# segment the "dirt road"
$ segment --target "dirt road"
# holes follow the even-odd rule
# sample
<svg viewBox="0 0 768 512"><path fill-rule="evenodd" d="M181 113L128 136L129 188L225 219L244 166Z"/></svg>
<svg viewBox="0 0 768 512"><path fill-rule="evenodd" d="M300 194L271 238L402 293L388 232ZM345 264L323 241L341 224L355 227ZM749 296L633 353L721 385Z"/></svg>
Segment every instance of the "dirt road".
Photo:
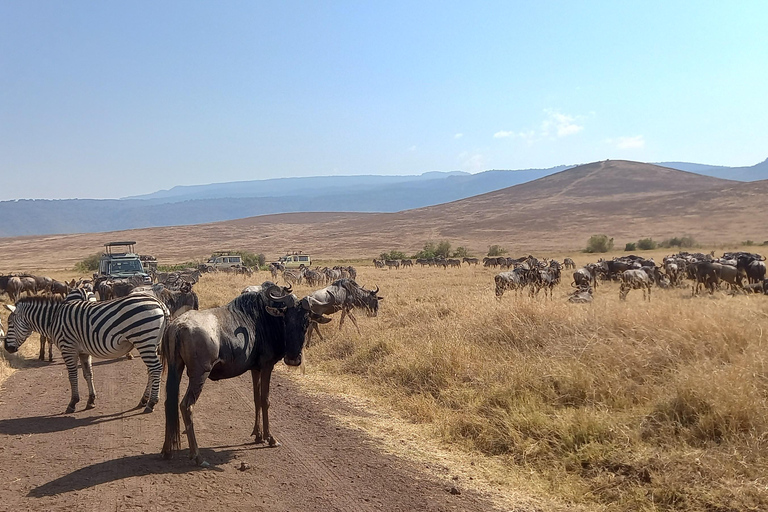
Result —
<svg viewBox="0 0 768 512"><path fill-rule="evenodd" d="M63 415L70 393L64 365L60 359L52 363L35 363L14 373L0 388L0 510L67 510L120 511L124 510L363 511L371 510L406 511L494 510L492 505L482 497L467 491L452 495L450 478L440 482L420 471L417 465L380 452L364 434L336 424L329 414L344 403L323 403L300 392L293 383L277 376L273 379L271 416L272 432L283 445L274 449L252 444L249 435L253 425L253 408L250 375L225 381L207 382L194 413L198 439L210 469L196 468L186 457L186 448L169 462L159 456L164 430L163 401L151 415L134 410L145 383L145 370L141 360L96 361L94 371L98 397L96 408L86 412L84 398L74 414ZM81 375L80 393L88 395Z"/></svg>

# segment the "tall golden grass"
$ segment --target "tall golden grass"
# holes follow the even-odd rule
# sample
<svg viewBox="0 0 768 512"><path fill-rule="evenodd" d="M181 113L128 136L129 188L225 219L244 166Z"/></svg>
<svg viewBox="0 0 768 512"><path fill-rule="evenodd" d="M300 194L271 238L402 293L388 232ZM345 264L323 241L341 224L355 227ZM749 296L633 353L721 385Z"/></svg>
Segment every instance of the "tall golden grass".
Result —
<svg viewBox="0 0 768 512"><path fill-rule="evenodd" d="M765 296L730 296L723 292L693 298L689 289L655 290L651 303L644 302L639 291L630 292L627 302L619 302L616 284L598 287L592 305L567 304L570 277L567 271L553 300L507 292L499 301L493 296L493 270L466 267L459 269L417 268L391 271L358 266L358 283L380 286L384 300L377 318L356 312L362 335L349 323L339 332L337 320L321 328L326 340L315 337L306 352L310 373L354 385L355 392L392 410L409 422L426 426L453 449L501 461L505 470L526 476L531 491L565 504L604 510L768 510L768 348L763 334L768 330L768 301ZM203 308L225 305L245 286L270 278L264 272L250 277L205 274L196 288ZM311 289L296 285L295 292L301 296Z"/></svg>

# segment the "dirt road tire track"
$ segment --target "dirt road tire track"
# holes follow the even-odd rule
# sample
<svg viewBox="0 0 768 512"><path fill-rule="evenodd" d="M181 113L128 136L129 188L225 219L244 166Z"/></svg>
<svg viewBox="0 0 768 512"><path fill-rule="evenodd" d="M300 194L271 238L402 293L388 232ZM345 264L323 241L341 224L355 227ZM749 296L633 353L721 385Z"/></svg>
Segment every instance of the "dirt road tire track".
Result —
<svg viewBox="0 0 768 512"><path fill-rule="evenodd" d="M98 397L97 408L86 411L82 402L74 414L63 415L70 393L63 363L35 363L14 373L0 388L0 479L4 487L0 510L188 510L191 502L195 510L332 511L492 511L491 503L469 491L455 496L445 490L452 484L421 473L417 465L380 452L364 434L338 425L328 413L344 404L323 403L300 392L291 382L274 375L270 415L273 432L283 445L275 449L252 444L253 410L250 376L206 384L195 411L196 428L204 457L213 465L210 469L197 468L187 459L186 448L169 462L160 457L164 425L162 402L151 415L132 409L138 402L147 376L140 360L98 361L94 368ZM239 471L242 462L251 465L249 470Z"/></svg>

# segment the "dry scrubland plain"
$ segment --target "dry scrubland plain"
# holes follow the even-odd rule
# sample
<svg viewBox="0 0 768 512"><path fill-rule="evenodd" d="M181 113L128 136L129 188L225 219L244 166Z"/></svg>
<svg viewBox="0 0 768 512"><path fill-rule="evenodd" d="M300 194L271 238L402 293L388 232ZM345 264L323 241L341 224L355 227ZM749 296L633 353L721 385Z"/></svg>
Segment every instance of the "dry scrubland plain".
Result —
<svg viewBox="0 0 768 512"><path fill-rule="evenodd" d="M655 290L651 304L643 302L639 291L631 292L626 303L619 302L617 284L599 287L593 305L566 304L569 276L551 301L507 294L499 301L493 296L492 271L480 268L388 270L359 267L359 282L379 286L385 298L377 319L358 313L362 336L349 323L339 332L337 320L321 328L326 338L306 349L306 374L289 373L307 392L339 394L368 405L373 415L348 421L372 432L395 452L429 460L437 454L460 465L468 485L492 491L500 502L526 495L529 506L544 510L579 508L591 510L768 510L768 349L765 338L768 327L768 302L764 296L729 296L721 291L712 296L691 297L690 289ZM246 283L259 283L270 276L263 272L250 278L204 275L197 287L203 309L228 303ZM27 358L36 356L36 338L25 346ZM577 265L596 258L575 254ZM296 293L305 294L310 289L299 285Z"/></svg>

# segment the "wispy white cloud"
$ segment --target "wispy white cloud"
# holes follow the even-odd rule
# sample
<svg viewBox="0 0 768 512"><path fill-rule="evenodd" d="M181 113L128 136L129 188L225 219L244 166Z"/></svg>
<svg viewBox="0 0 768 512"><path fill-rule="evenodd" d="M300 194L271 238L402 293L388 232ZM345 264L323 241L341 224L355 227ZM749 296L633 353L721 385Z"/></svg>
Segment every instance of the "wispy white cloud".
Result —
<svg viewBox="0 0 768 512"><path fill-rule="evenodd" d="M529 144L531 144L543 138L555 137L560 138L576 134L584 130L584 126L579 123L583 116L573 116L565 114L553 109L544 109L545 119L542 121L539 129L533 129L526 131L520 131L504 130L494 133L493 138L518 138L523 140Z"/></svg>
<svg viewBox="0 0 768 512"><path fill-rule="evenodd" d="M619 137L614 141L617 149L639 149L645 147L645 140L643 135L638 135L631 137Z"/></svg>
<svg viewBox="0 0 768 512"><path fill-rule="evenodd" d="M456 133L453 138L455 139L459 139L463 137L463 133Z"/></svg>
<svg viewBox="0 0 768 512"><path fill-rule="evenodd" d="M563 137L581 132L585 127L576 123L577 118L569 115L563 114L558 111L551 109L545 109L546 118L542 123L542 136L549 136L553 133L558 137Z"/></svg>

